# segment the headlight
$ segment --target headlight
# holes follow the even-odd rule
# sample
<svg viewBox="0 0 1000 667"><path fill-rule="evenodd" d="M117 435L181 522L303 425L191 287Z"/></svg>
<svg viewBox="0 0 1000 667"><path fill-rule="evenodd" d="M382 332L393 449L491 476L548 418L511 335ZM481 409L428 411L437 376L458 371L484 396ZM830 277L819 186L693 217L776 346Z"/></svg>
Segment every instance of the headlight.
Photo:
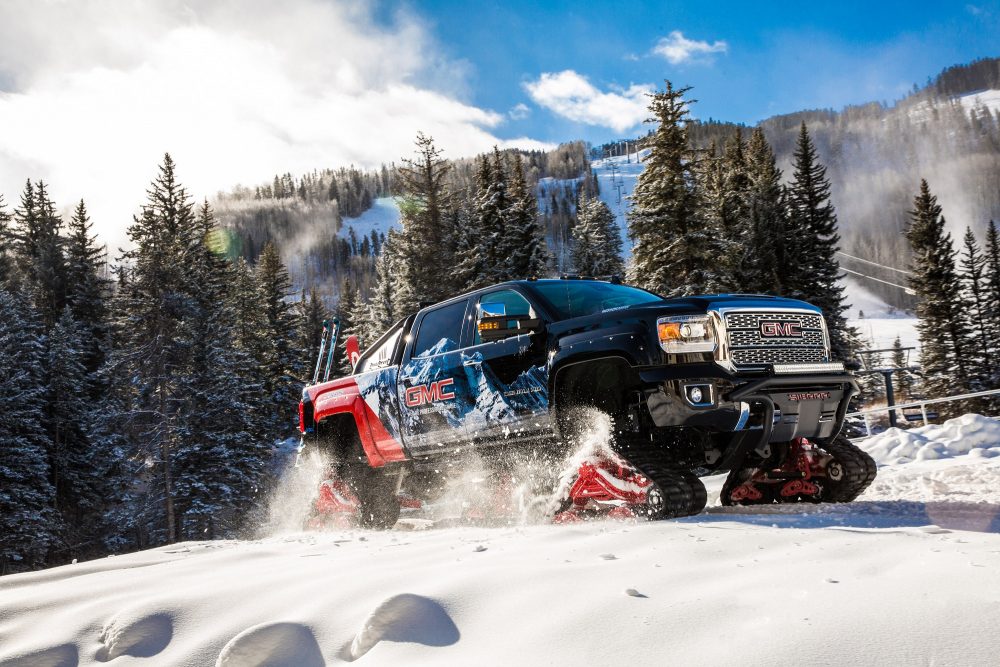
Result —
<svg viewBox="0 0 1000 667"><path fill-rule="evenodd" d="M694 316L662 317L657 320L657 331L660 344L664 351L672 354L706 352L713 352L716 348L716 337L708 316L700 315Z"/></svg>

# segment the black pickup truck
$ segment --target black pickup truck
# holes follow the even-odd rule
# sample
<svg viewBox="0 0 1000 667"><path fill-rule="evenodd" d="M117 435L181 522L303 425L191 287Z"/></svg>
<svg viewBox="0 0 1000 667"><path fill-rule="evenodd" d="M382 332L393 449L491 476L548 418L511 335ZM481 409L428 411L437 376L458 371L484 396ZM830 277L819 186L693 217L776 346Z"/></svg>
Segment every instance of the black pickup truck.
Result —
<svg viewBox="0 0 1000 667"><path fill-rule="evenodd" d="M614 458L585 465L563 504L566 511L584 512L619 506L652 518L697 514L706 504L706 491L698 476L730 470L721 498L723 504L851 501L876 477L874 461L840 434L847 406L859 386L843 364L830 358L829 337L821 311L806 302L762 295L711 295L666 299L644 290L612 282L586 279L550 279L506 282L431 305L397 323L355 359L353 375L307 386L299 410L304 444L313 443L338 461L338 470L353 491L363 525L391 526L399 515L398 493L425 494L470 450L484 457L521 448L558 458L579 431L581 408L597 409L611 416Z"/></svg>

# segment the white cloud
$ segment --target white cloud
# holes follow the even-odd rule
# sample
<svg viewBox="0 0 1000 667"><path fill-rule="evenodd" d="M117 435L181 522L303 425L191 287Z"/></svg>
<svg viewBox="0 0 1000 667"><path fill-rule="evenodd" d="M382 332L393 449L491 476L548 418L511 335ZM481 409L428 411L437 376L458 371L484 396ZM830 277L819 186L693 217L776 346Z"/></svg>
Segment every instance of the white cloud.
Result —
<svg viewBox="0 0 1000 667"><path fill-rule="evenodd" d="M681 31L674 30L666 37L660 39L657 43L652 52L663 57L672 64L682 64L696 61L702 56L708 56L714 53L726 53L729 45L724 41L717 41L710 43L706 41L692 40L685 37Z"/></svg>
<svg viewBox="0 0 1000 667"><path fill-rule="evenodd" d="M508 116L513 120L523 120L530 116L532 110L525 103L519 103L508 111Z"/></svg>
<svg viewBox="0 0 1000 667"><path fill-rule="evenodd" d="M603 92L590 83L587 78L572 70L565 70L557 73L542 73L538 80L524 84L526 91L536 103L567 119L591 125L607 127L620 132L636 127L647 118L648 94L655 90L651 84L631 85L628 89Z"/></svg>
<svg viewBox="0 0 1000 667"><path fill-rule="evenodd" d="M431 59L436 48L418 18L400 13L388 27L376 24L368 4L343 0L245 0L239 3L224 0L111 3L101 0L7 0L0 4L0 147L0 190L13 202L27 177L46 179L58 204L68 208L77 198L86 197L99 233L112 244L120 242L165 151L177 160L181 180L198 198L235 185L262 183L278 172L300 173L318 167L347 165L372 166L410 154L418 129L433 136L450 157L470 155L498 145L541 146L530 138L502 141L490 132L504 121L505 116L464 103L459 97L463 64ZM438 81L457 88L432 87Z"/></svg>

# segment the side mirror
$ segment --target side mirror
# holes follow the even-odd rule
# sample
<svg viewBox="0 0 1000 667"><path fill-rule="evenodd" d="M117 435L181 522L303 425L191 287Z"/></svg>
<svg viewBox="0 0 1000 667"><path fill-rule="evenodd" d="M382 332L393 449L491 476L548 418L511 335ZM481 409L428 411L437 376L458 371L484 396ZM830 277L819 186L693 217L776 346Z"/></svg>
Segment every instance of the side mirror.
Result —
<svg viewBox="0 0 1000 667"><path fill-rule="evenodd" d="M527 315L506 315L504 303L481 303L479 309L477 323L477 331L482 342L493 342L519 335L537 333L544 330L544 325L541 320Z"/></svg>

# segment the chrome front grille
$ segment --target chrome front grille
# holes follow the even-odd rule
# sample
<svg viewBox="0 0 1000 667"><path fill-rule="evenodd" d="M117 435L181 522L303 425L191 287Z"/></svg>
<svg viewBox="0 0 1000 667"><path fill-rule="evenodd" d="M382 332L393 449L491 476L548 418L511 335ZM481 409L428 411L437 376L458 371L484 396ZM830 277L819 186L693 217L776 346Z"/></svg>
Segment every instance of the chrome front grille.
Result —
<svg viewBox="0 0 1000 667"><path fill-rule="evenodd" d="M823 321L820 315L803 312L751 312L739 311L725 313L726 343L729 360L737 367L761 366L768 364L793 364L822 363L829 360ZM764 331L775 326L793 328L798 335L786 335L781 331L764 336Z"/></svg>

